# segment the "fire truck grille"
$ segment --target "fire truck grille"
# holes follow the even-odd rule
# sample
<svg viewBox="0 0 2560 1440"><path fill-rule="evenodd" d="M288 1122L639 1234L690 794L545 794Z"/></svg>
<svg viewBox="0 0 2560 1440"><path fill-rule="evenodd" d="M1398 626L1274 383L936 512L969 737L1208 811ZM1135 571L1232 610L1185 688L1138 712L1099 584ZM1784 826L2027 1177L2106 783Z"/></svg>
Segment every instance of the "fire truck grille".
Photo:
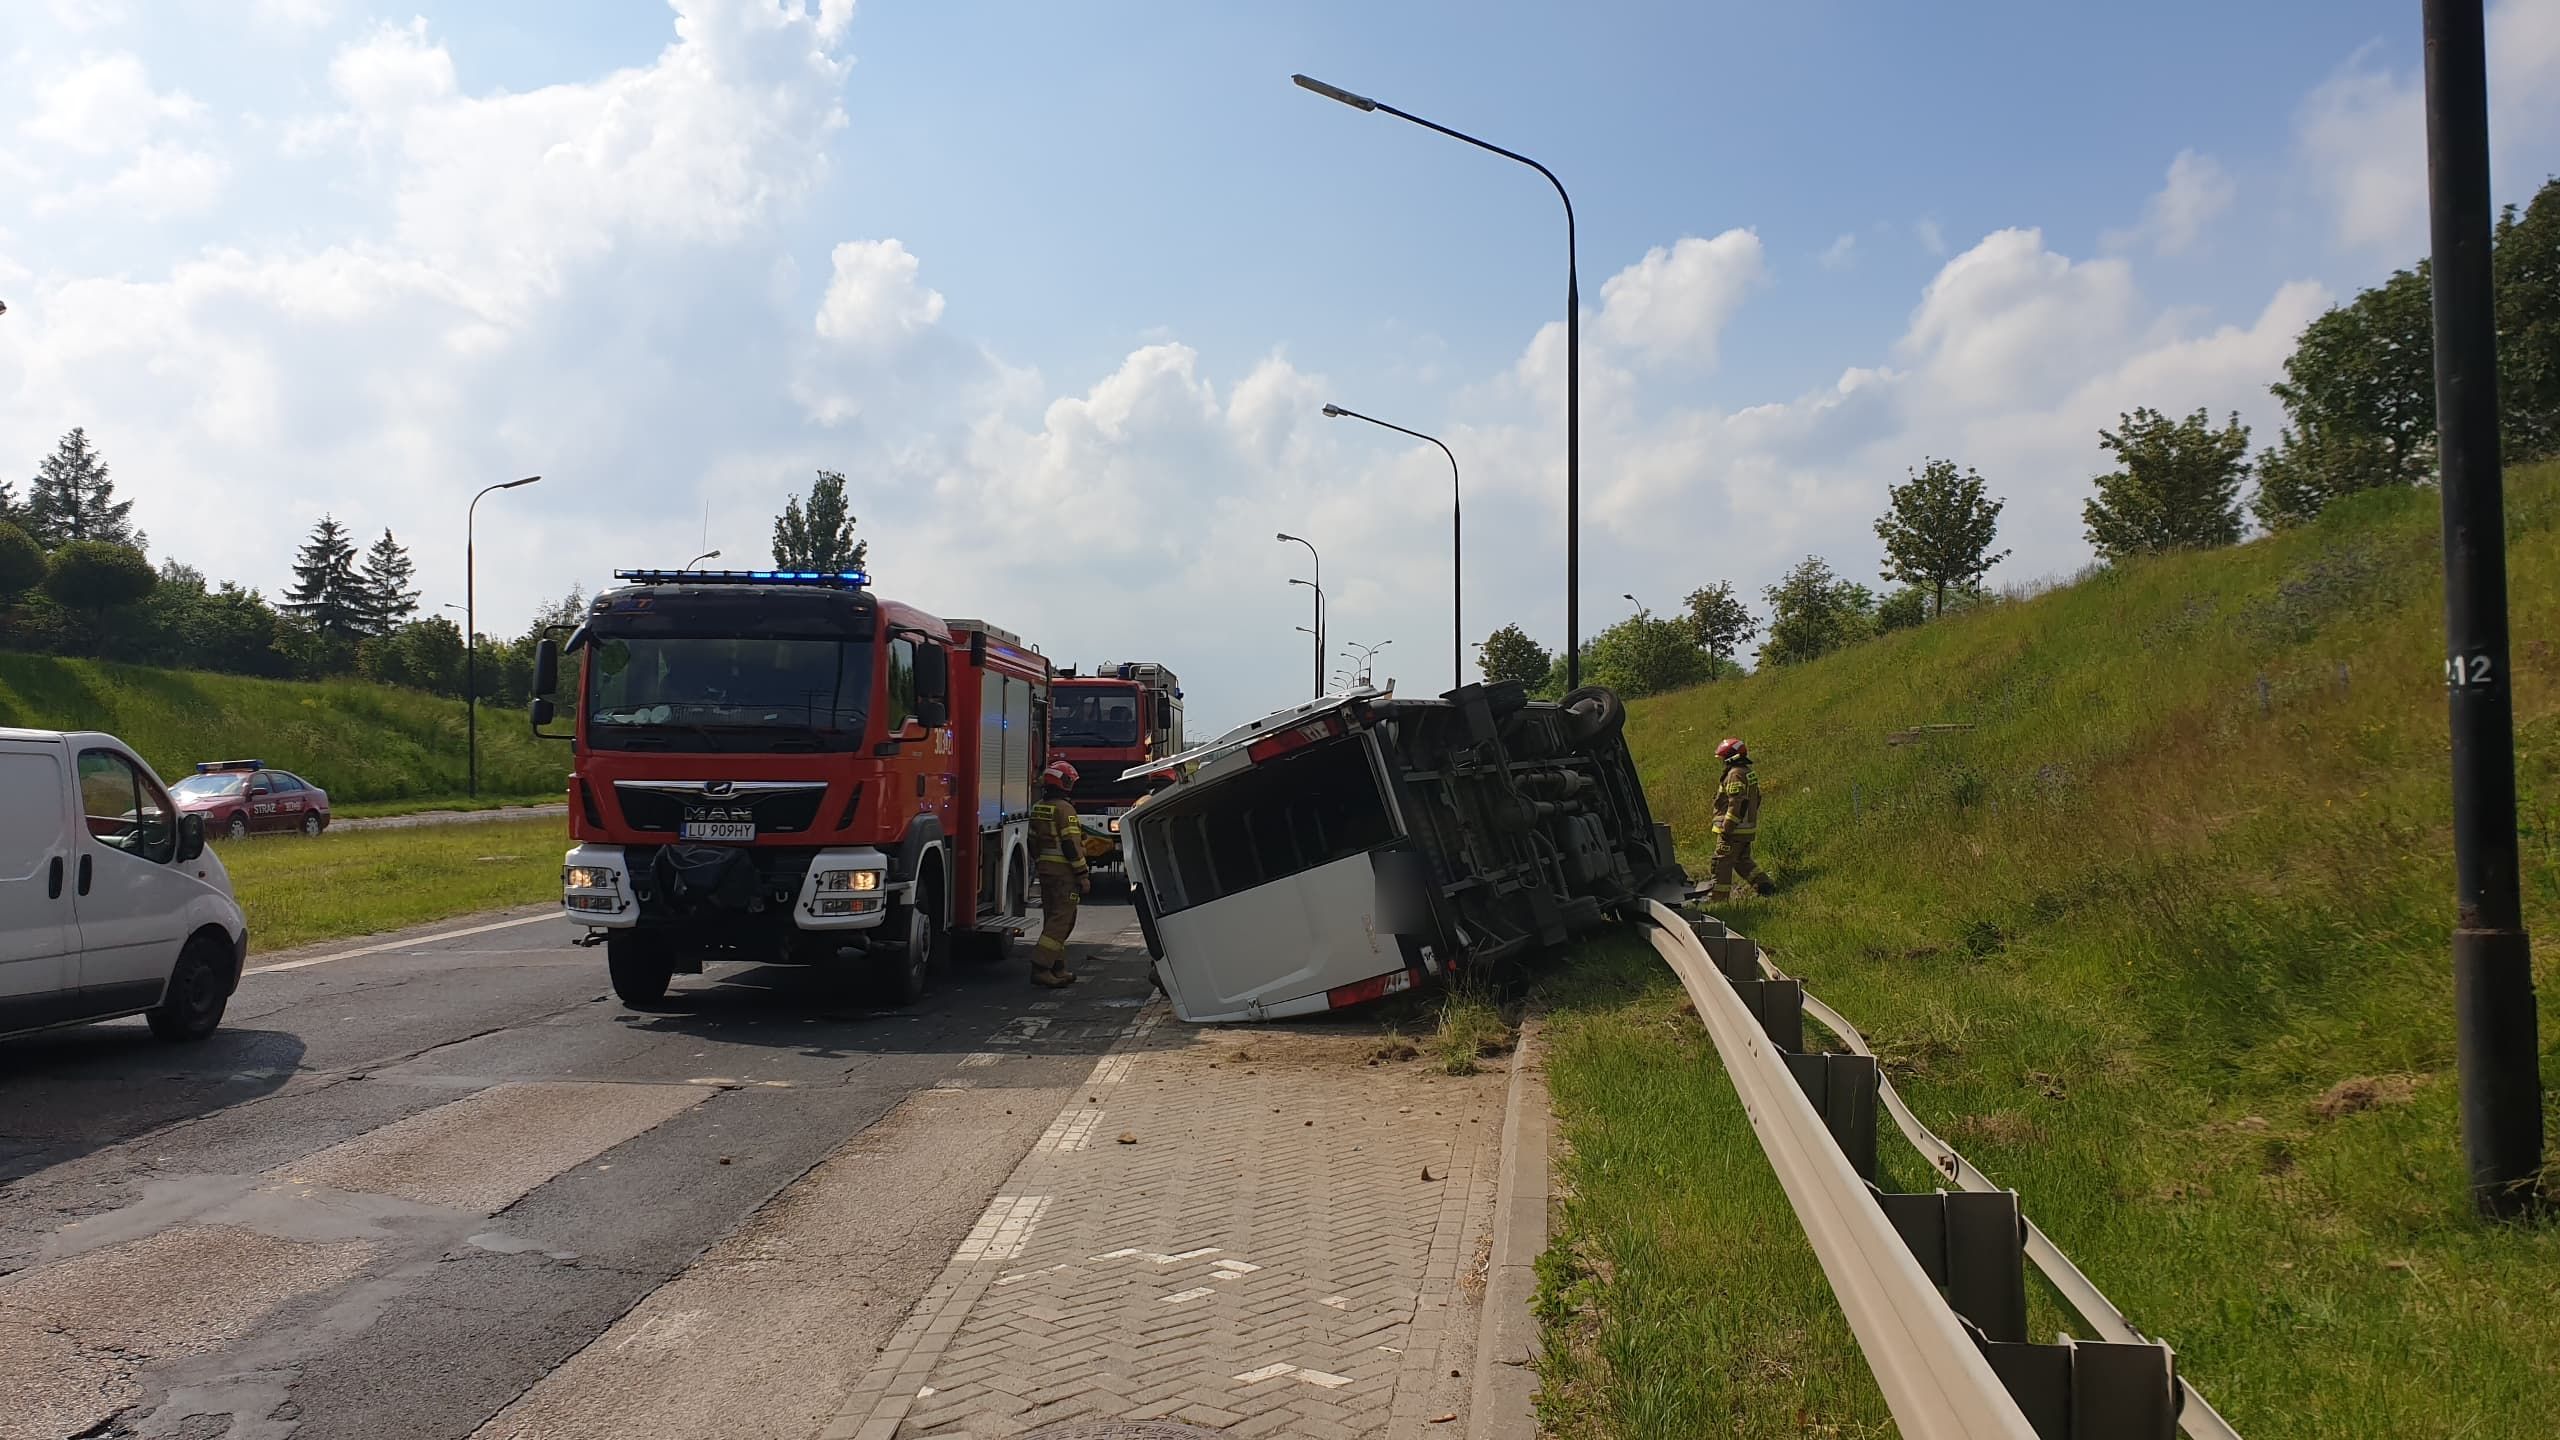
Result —
<svg viewBox="0 0 2560 1440"><path fill-rule="evenodd" d="M704 782L617 782L615 789L626 822L638 831L674 833L686 818L734 820L752 819L759 835L805 832L813 827L826 790L822 783L759 791L741 783L733 793L707 793Z"/></svg>

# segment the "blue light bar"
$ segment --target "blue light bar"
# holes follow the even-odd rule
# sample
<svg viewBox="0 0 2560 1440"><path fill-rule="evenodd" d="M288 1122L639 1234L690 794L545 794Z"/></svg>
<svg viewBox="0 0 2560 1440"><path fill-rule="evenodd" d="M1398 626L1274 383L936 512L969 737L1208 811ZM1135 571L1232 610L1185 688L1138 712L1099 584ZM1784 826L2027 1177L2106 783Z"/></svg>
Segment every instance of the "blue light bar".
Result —
<svg viewBox="0 0 2560 1440"><path fill-rule="evenodd" d="M672 570L638 569L613 571L614 579L641 584L768 584L855 588L867 587L868 575L860 571L821 572L770 570Z"/></svg>
<svg viewBox="0 0 2560 1440"><path fill-rule="evenodd" d="M195 765L196 774L205 774L240 771L255 771L265 769L263 760L250 759L214 762L200 762Z"/></svg>

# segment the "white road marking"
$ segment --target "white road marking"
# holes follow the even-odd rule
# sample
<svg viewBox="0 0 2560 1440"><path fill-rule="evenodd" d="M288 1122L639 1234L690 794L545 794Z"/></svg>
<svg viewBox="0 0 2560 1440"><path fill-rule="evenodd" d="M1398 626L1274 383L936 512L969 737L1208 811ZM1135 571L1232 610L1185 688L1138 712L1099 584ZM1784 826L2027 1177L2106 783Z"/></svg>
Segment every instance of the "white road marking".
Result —
<svg viewBox="0 0 2560 1440"><path fill-rule="evenodd" d="M1088 1081L1089 1085L1098 1086L1119 1083L1127 1078L1137 1058L1134 1054L1108 1055L1097 1063Z"/></svg>
<svg viewBox="0 0 2560 1440"><path fill-rule="evenodd" d="M1218 1252L1219 1247L1204 1247L1176 1254L1158 1255L1152 1257L1157 1265L1166 1265L1198 1258Z"/></svg>
<svg viewBox="0 0 2560 1440"><path fill-rule="evenodd" d="M1321 1305L1339 1310L1346 1310L1348 1306L1347 1297L1333 1296L1322 1299L1317 1303Z"/></svg>
<svg viewBox="0 0 2560 1440"><path fill-rule="evenodd" d="M1256 1264L1239 1260L1230 1259L1213 1262L1213 1268L1220 1272L1214 1278L1222 1280L1233 1279L1258 1271L1261 1267Z"/></svg>
<svg viewBox="0 0 2560 1440"><path fill-rule="evenodd" d="M995 1065L1007 1057L1000 1052L981 1051L968 1054L959 1062L963 1067L983 1067Z"/></svg>
<svg viewBox="0 0 2560 1440"><path fill-rule="evenodd" d="M1196 1287L1161 1297L1164 1302L1178 1304L1190 1302L1214 1293L1210 1287Z"/></svg>
<svg viewBox="0 0 2560 1440"><path fill-rule="evenodd" d="M1050 1204L1051 1196L995 1196L954 1256L962 1260L991 1259L1007 1260L1018 1258L1027 1245L1034 1226Z"/></svg>
<svg viewBox="0 0 2560 1440"><path fill-rule="evenodd" d="M1352 1384L1351 1378L1320 1371L1308 1370L1302 1368L1296 1371L1296 1379L1328 1389L1337 1389Z"/></svg>
<svg viewBox="0 0 2560 1440"><path fill-rule="evenodd" d="M352 958L429 946L445 941L560 919L556 913L545 913L368 946L324 955L260 966L251 966L244 973L244 977L300 969Z"/></svg>
<svg viewBox="0 0 2560 1440"><path fill-rule="evenodd" d="M1231 1377L1236 1383L1250 1385L1295 1373L1296 1367L1288 1363L1275 1363Z"/></svg>
<svg viewBox="0 0 2560 1440"><path fill-rule="evenodd" d="M1052 1124L1035 1145L1037 1153L1054 1153L1079 1151L1089 1148L1093 1133L1101 1121L1102 1111L1088 1108L1084 1110L1064 1112Z"/></svg>

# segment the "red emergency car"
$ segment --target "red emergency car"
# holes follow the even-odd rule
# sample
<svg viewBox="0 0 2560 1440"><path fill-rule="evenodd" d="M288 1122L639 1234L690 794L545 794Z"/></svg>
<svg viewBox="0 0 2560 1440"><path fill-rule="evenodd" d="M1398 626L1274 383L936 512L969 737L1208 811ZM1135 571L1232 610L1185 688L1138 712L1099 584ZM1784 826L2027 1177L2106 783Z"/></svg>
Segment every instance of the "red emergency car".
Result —
<svg viewBox="0 0 2560 1440"><path fill-rule="evenodd" d="M207 835L238 839L251 833L298 830L309 836L318 836L330 821L327 792L292 773L270 768L257 759L198 763L193 774L171 786L171 795L181 814L202 814Z"/></svg>

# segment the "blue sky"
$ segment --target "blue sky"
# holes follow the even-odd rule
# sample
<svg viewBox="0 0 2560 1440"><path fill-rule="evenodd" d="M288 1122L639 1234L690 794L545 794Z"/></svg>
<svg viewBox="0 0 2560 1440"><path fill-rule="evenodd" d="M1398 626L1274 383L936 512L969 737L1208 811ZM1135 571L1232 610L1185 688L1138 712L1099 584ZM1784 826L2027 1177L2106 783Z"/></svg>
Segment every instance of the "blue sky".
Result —
<svg viewBox="0 0 2560 1440"><path fill-rule="evenodd" d="M88 425L161 553L276 591L297 537L322 510L413 544L433 600L460 599L460 504L479 483L537 470L550 478L483 507L483 628L514 630L537 603L620 565L679 562L706 543L758 560L779 500L822 464L850 474L884 591L1012 626L1062 658L1164 658L1187 676L1197 719L1223 724L1295 698L1306 670L1287 528L1324 545L1338 639L1398 641L1379 668L1424 691L1449 683L1446 476L1436 452L1315 414L1328 399L1446 437L1467 471L1469 636L1513 619L1560 640L1562 219L1535 174L1394 120L1334 106L1287 83L1299 69L1539 156L1575 191L1584 287L1584 630L1722 578L1753 592L1807 552L1872 579L1883 487L1930 453L1977 465L2008 500L2009 580L2073 570L2097 427L2131 406L2234 409L2272 441L2268 384L2302 323L2423 249L2416 4L2375 0L2135 7L1851 4L966 4L897 0L574 0L374 6L359 0L19 0L1 21L0 156L0 461L21 480L64 429ZM2511 199L2560 166L2560 0L2492 4L2496 172Z"/></svg>

